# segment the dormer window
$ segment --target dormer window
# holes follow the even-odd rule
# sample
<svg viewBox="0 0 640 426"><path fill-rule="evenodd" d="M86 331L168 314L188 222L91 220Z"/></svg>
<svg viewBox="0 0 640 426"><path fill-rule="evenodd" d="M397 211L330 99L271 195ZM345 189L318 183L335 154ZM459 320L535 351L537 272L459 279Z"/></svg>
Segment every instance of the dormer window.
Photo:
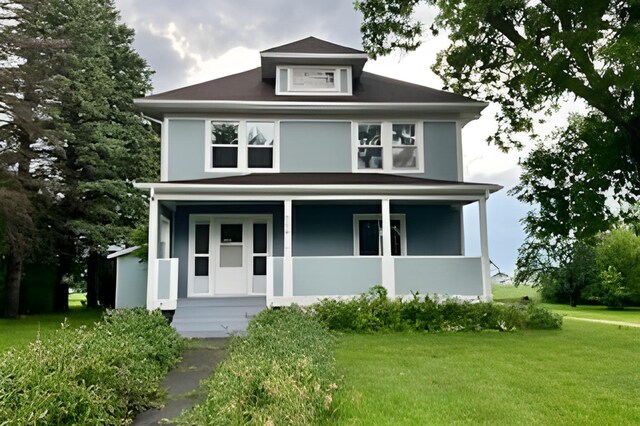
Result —
<svg viewBox="0 0 640 426"><path fill-rule="evenodd" d="M351 67L325 66L278 66L276 76L276 95L329 95L336 96L352 94L352 80Z"/></svg>

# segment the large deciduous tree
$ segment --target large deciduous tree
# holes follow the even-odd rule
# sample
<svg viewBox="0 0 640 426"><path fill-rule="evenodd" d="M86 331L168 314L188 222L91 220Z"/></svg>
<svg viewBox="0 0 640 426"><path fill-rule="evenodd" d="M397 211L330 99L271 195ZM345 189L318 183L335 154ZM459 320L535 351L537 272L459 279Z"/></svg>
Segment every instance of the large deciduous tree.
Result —
<svg viewBox="0 0 640 426"><path fill-rule="evenodd" d="M603 0L581 1L544 0L367 0L356 2L356 6L364 15L362 31L365 48L375 57L397 48L411 50L418 46L425 31L423 24L412 19L416 6L422 3L437 7L438 13L430 27L431 33L445 32L451 41L449 47L439 53L433 69L454 92L497 103L500 107L497 132L489 140L506 150L521 147L521 140L517 135L524 132L536 139L536 127L541 116L554 114L566 102L579 101L587 107L583 114L571 119L567 127L558 131L553 139L539 144L523 163L524 172L521 183L514 191L518 198L533 205L534 209L524 220L528 233L535 238L571 238L592 236L608 227L614 218L624 212L612 200L623 206L633 203L640 194L638 167L640 161L640 0Z"/></svg>

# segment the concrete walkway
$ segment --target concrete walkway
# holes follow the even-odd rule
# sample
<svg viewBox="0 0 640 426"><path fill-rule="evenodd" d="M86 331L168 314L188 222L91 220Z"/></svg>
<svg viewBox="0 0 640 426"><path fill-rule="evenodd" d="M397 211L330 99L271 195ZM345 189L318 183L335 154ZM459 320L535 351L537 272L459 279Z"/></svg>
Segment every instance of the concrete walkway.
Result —
<svg viewBox="0 0 640 426"><path fill-rule="evenodd" d="M170 421L179 416L182 411L204 400L206 396L206 390L198 388L201 380L210 376L216 366L225 356L228 338L217 338L215 339L194 339L189 342L180 364L168 373L161 386L167 389L168 393L166 404L161 409L150 409L138 415L133 423L133 426L164 425L175 424Z"/></svg>
<svg viewBox="0 0 640 426"><path fill-rule="evenodd" d="M620 321L604 320L598 319L582 318L570 316L565 316L562 318L567 319L583 321L599 323L606 324L631 327L640 328L640 324Z"/></svg>

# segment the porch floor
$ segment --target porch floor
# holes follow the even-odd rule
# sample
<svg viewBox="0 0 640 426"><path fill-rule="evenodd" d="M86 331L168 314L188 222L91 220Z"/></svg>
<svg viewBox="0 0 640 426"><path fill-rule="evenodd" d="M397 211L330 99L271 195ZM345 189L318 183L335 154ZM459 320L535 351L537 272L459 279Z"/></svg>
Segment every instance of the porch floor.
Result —
<svg viewBox="0 0 640 426"><path fill-rule="evenodd" d="M175 313L171 324L183 337L213 338L211 337L226 337L232 334L240 334L244 333L250 320L267 307L266 302L266 296L240 296L238 297L191 298L182 298L178 299Z"/></svg>

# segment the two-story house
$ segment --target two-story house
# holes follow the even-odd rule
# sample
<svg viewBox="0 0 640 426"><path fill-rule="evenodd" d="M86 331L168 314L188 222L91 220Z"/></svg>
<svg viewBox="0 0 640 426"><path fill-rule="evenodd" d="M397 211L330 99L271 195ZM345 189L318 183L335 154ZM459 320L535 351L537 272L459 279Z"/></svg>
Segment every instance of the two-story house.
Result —
<svg viewBox="0 0 640 426"><path fill-rule="evenodd" d="M373 285L384 285L391 297L408 296L415 293L487 300L491 298L485 200L501 186L463 182L461 129L488 105L462 96L364 72L367 53L311 37L261 52L260 68L135 100L144 115L161 122L161 182L137 184L150 191L147 307L175 310L174 325L186 336L211 336L244 327L248 315L267 306L306 305L327 297L352 297L368 291ZM481 257L465 257L463 205L478 202ZM233 306L241 311L241 318L230 318Z"/></svg>

